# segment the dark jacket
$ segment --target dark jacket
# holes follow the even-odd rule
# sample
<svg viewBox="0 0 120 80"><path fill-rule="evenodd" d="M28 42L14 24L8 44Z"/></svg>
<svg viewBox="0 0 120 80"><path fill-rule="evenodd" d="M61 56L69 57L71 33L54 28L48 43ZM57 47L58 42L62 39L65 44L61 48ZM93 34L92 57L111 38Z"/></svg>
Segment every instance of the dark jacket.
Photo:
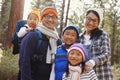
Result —
<svg viewBox="0 0 120 80"><path fill-rule="evenodd" d="M50 73L51 71L51 66L53 65L49 64L46 64L46 58L47 50L49 43L49 41L47 37L43 34L42 35L42 41L40 45L38 45L38 42L39 38L36 32L32 31L33 32L28 33L24 38L22 41L20 53L20 60L19 58L20 66L21 76L21 80L49 80Z"/></svg>

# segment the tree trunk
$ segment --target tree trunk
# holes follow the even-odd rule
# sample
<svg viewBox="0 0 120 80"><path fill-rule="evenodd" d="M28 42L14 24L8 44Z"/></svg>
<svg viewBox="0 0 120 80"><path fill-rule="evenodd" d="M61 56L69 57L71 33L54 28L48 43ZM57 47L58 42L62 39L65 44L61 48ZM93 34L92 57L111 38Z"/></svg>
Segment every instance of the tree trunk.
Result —
<svg viewBox="0 0 120 80"><path fill-rule="evenodd" d="M1 2L1 10L0 23L0 41L4 47L7 40L6 39L7 35L6 37L7 34L6 31L7 33L8 24L8 20L10 12L10 6L11 0L5 0Z"/></svg>
<svg viewBox="0 0 120 80"><path fill-rule="evenodd" d="M61 33L63 28L63 24L64 14L65 2L65 0L63 0L62 9L61 13L60 26L60 36L61 38Z"/></svg>
<svg viewBox="0 0 120 80"><path fill-rule="evenodd" d="M7 37L7 41L8 41L6 46L11 47L11 38L13 34L15 31L15 26L17 21L23 18L24 2L24 0L12 0L11 4L11 8L10 13L8 25L8 32L6 33L8 33Z"/></svg>
<svg viewBox="0 0 120 80"><path fill-rule="evenodd" d="M111 63L114 64L116 61L116 55L115 51L116 39L116 34L115 36L117 28L116 27L116 12L114 15L114 23L113 21L114 24L112 29L112 33L111 46L111 57L112 55L111 59Z"/></svg>
<svg viewBox="0 0 120 80"><path fill-rule="evenodd" d="M68 0L67 10L66 14L65 25L64 26L68 25L67 24L68 17L70 4L70 0Z"/></svg>

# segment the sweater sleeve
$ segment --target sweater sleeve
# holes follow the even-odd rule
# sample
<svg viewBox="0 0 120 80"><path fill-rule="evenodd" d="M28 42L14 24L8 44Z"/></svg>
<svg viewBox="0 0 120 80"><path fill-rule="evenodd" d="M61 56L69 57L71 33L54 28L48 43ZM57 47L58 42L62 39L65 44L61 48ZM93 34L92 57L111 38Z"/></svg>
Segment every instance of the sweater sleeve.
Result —
<svg viewBox="0 0 120 80"><path fill-rule="evenodd" d="M20 64L21 76L21 80L32 80L32 76L31 73L32 73L31 69L31 65L30 60L31 62L31 56L34 54L36 46L37 46L37 35L33 32L29 32L31 33L27 33L29 34L25 36L22 41L20 52Z"/></svg>
<svg viewBox="0 0 120 80"><path fill-rule="evenodd" d="M24 36L29 32L26 31L26 27L21 27L18 33L17 34L19 38L20 38Z"/></svg>

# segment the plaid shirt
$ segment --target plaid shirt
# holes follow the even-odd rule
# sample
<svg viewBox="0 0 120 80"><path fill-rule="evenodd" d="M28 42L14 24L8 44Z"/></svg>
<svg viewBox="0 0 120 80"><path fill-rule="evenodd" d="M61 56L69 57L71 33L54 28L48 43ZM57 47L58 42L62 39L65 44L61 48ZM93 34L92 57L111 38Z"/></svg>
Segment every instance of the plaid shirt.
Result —
<svg viewBox="0 0 120 80"><path fill-rule="evenodd" d="M92 58L90 59L94 60L96 65L95 65L94 69L96 73L99 80L113 80L113 77L111 69L110 56L110 39L106 32L103 31L102 34L97 40L94 38L91 40L91 45L90 49L92 56ZM85 41L83 40L85 40L83 35L85 34L81 34L80 37L80 43L84 44Z"/></svg>

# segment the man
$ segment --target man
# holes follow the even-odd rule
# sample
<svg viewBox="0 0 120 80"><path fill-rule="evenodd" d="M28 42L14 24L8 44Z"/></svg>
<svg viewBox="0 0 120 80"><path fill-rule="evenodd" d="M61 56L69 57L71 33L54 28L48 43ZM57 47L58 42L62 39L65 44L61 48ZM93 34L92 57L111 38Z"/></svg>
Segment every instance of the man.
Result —
<svg viewBox="0 0 120 80"><path fill-rule="evenodd" d="M53 59L54 61L54 55L56 51L57 46L57 42L55 41L57 41L59 37L58 38L58 33L56 31L55 27L57 23L58 19L58 15L57 11L53 8L52 7L48 7L44 9L43 9L41 13L41 21L37 28L40 32L42 36L42 38L39 38L38 34L36 33L38 32L33 31L28 33L23 40L21 45L20 56L20 64L21 76L21 80L49 80L52 64ZM39 45L39 40L41 40L41 42Z"/></svg>

